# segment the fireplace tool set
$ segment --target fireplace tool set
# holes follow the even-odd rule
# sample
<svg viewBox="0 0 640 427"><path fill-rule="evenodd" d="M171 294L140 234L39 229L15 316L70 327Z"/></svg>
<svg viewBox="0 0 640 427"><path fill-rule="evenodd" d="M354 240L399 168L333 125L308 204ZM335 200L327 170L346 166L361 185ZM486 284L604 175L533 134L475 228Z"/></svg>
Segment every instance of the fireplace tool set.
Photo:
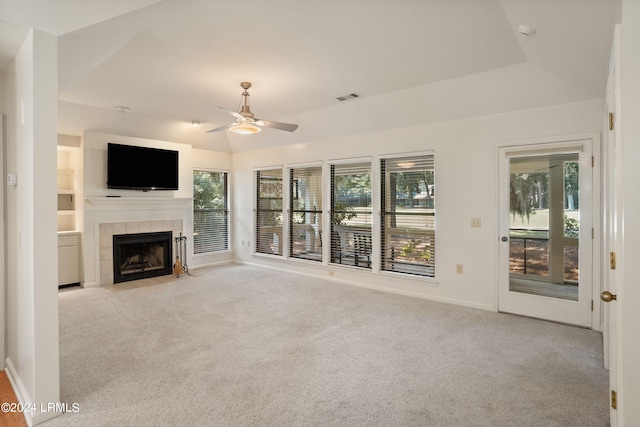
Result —
<svg viewBox="0 0 640 427"><path fill-rule="evenodd" d="M187 237L182 235L180 232L180 236L174 238L175 245L176 261L173 267L173 274L179 277L182 272L187 273L185 274L190 275L188 267L184 256L187 250ZM182 260L185 263L181 263Z"/></svg>

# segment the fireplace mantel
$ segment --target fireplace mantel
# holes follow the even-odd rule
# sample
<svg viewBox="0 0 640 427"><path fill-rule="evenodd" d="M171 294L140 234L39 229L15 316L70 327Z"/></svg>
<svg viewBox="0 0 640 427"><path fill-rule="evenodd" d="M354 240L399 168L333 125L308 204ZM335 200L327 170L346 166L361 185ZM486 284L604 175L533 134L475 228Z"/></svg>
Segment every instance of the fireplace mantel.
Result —
<svg viewBox="0 0 640 427"><path fill-rule="evenodd" d="M86 197L85 210L124 210L147 209L151 207L154 209L172 209L189 208L192 198L153 197Z"/></svg>

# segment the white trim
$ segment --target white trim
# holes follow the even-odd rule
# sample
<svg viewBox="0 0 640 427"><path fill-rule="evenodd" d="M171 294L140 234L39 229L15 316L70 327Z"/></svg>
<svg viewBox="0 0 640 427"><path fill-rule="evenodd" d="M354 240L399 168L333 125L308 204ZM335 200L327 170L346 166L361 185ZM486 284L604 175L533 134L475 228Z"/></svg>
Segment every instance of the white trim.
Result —
<svg viewBox="0 0 640 427"><path fill-rule="evenodd" d="M171 209L175 206L185 206L193 200L192 198L157 197L156 197L88 197L84 199L91 205L97 206L95 208L85 205L85 210L88 206L90 210L109 210L134 209L142 206L146 207L151 204L157 205L159 203L167 204L172 206ZM154 209L164 209L160 206L154 206ZM107 206L111 209L104 209L103 206Z"/></svg>
<svg viewBox="0 0 640 427"><path fill-rule="evenodd" d="M327 164L332 165L355 164L369 163L372 164L373 160L373 156L368 156L364 157L359 157L347 158L333 159L327 160Z"/></svg>
<svg viewBox="0 0 640 427"><path fill-rule="evenodd" d="M316 161L312 162L290 163L288 163L284 166L288 169L298 169L302 168L319 167L323 167L323 161Z"/></svg>
<svg viewBox="0 0 640 427"><path fill-rule="evenodd" d="M496 307L500 310L500 301L512 293L505 291L502 283L504 271L508 268L503 258L504 244L499 237L504 235L509 226L504 217L502 210L504 206L508 206L508 195L501 191L504 177L508 172L508 160L515 157L539 156L545 153L549 154L579 153L581 158L580 163L581 169L591 165L591 158L586 159L585 156L596 158L600 156L600 136L598 132L585 134L548 137L526 140L513 141L511 146L508 141L500 141L497 145L498 163L498 178L496 184L498 191L498 213L497 234L498 238L497 251L498 262L496 263L498 282L496 297ZM590 228L594 229L594 237L591 241L591 271L586 280L590 281L591 290L589 296L595 302L600 286L600 271L597 258L600 254L600 232L595 233L596 224L600 224L600 172L595 166L591 168L591 192L581 200L585 206L589 206L589 211L581 224L581 235L587 241L585 234L591 234ZM553 320L589 327L596 330L600 330L600 310L594 307L589 316L589 325L586 320L574 321L567 316ZM553 299L547 299L548 307L559 307L563 304L569 306L568 302L557 301ZM584 182L586 175L580 174L581 188L587 188ZM580 303L586 303L586 295L580 293ZM525 295L531 300L536 300L531 295ZM584 251L582 244L580 252ZM526 313L519 314L530 315Z"/></svg>
<svg viewBox="0 0 640 427"><path fill-rule="evenodd" d="M400 295L418 298L431 301L478 309L495 312L494 306L488 304L484 304L461 300L439 297L431 295L427 295L420 293L395 289L352 280L340 279L330 276L326 277L313 274L296 271L285 268L276 267L270 265L256 264L239 260L235 263L251 266L279 271L309 277L362 288L374 290Z"/></svg>
<svg viewBox="0 0 640 427"><path fill-rule="evenodd" d="M6 251L7 241L6 234L7 226L5 213L7 209L6 187L3 184L0 188L0 200L2 200L2 210L0 210L0 240L4 243L0 247L0 283L3 283L0 287L0 360L5 361L6 323L5 303L7 282L6 261ZM0 112L0 143L2 143L2 149L0 149L0 176L4 180L6 165L6 150L7 148L5 130L5 116Z"/></svg>
<svg viewBox="0 0 640 427"><path fill-rule="evenodd" d="M209 263L194 265L195 266L190 266L189 270L191 270L191 271L200 269L208 267L215 267L234 263L234 259L229 259L229 260L213 262Z"/></svg>
<svg viewBox="0 0 640 427"><path fill-rule="evenodd" d="M529 145L527 146L503 147L504 151L505 157L509 158L516 157L532 157L552 155L581 153L584 149L584 145L581 143L573 145L550 143L544 143L534 147Z"/></svg>
<svg viewBox="0 0 640 427"><path fill-rule="evenodd" d="M425 151L408 152L400 153L380 154L376 156L378 161L382 159L393 159L398 158L413 157L429 155L433 155L435 161L435 150L423 150Z"/></svg>
<svg viewBox="0 0 640 427"><path fill-rule="evenodd" d="M206 252L197 254L195 254L195 241L192 244L192 257L195 261L198 256L210 256L229 252L233 253L233 225L234 221L232 220L233 216L231 195L232 191L232 184L231 179L232 175L229 170L221 169L204 168L196 167L192 167L192 188L193 186L193 175L195 171L199 171L219 173L226 173L226 186L227 212L227 249L219 251ZM191 207L192 225L194 225L194 206L192 203ZM192 240L194 240L193 233L192 232Z"/></svg>
<svg viewBox="0 0 640 427"><path fill-rule="evenodd" d="M266 170L272 170L283 169L283 165L277 165L273 166L257 167L252 168L253 171Z"/></svg>

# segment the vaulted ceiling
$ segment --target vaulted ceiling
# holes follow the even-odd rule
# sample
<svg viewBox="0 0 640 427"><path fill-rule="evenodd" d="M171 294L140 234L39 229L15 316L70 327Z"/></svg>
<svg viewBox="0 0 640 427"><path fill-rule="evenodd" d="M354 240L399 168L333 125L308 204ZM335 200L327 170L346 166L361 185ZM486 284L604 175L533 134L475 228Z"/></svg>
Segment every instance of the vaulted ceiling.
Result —
<svg viewBox="0 0 640 427"><path fill-rule="evenodd" d="M59 36L59 133L78 135L87 130L187 143L199 148L226 151L239 151L346 135L572 102L604 97L616 0L328 0L313 2L294 0L245 0L241 2L200 0L3 0L0 8L0 67L6 67L30 25ZM240 136L227 132L205 133L234 119L216 107L237 109L241 94L240 81L252 81L251 109L260 118L301 124L294 134L267 128L258 135ZM520 36L518 25L532 26L536 33L528 37ZM361 97L341 103L335 98L352 92ZM129 113L116 112L114 106L129 106ZM191 126L192 119L201 122L200 128Z"/></svg>

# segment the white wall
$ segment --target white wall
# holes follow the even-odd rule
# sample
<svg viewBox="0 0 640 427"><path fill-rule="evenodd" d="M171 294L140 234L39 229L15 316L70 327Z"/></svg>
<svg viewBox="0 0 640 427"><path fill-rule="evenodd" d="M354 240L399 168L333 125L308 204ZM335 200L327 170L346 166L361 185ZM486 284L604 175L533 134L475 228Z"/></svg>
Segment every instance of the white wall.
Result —
<svg viewBox="0 0 640 427"><path fill-rule="evenodd" d="M146 197L151 198L191 198L193 194L191 168L192 159L191 146L171 142L92 132L85 132L83 136L84 178L83 188L85 197L99 197L114 196L142 198ZM108 189L106 184L107 180L107 142L179 151L179 191L151 191L145 192L141 191Z"/></svg>
<svg viewBox="0 0 640 427"><path fill-rule="evenodd" d="M54 403L59 401L58 303L57 296L56 183L56 159L57 101L57 37L31 29L7 73L7 114L7 171L17 173L18 185L7 189L7 314L6 366L21 402ZM51 418L55 413L36 412L27 415L29 422L36 424Z"/></svg>
<svg viewBox="0 0 640 427"><path fill-rule="evenodd" d="M233 158L234 181L233 185L235 220L235 256L239 261L292 270L329 278L328 269L335 272L334 278L365 286L447 302L492 310L497 310L497 277L498 207L497 188L498 176L497 159L499 146L515 140L599 132L601 128L602 100L593 100L573 104L501 114L471 119L438 123L336 138L250 152L236 153ZM374 156L374 177L376 156L434 149L436 161L436 184L437 188L436 215L437 243L436 282L414 277L400 277L396 274L376 274L351 268L296 260L285 261L271 257L251 254L252 248L239 245L240 240L254 240L253 227L253 168L309 162L321 160L326 165L328 160L353 157ZM469 222L472 217L482 218L482 227L472 229ZM464 275L456 275L455 264L464 264Z"/></svg>

